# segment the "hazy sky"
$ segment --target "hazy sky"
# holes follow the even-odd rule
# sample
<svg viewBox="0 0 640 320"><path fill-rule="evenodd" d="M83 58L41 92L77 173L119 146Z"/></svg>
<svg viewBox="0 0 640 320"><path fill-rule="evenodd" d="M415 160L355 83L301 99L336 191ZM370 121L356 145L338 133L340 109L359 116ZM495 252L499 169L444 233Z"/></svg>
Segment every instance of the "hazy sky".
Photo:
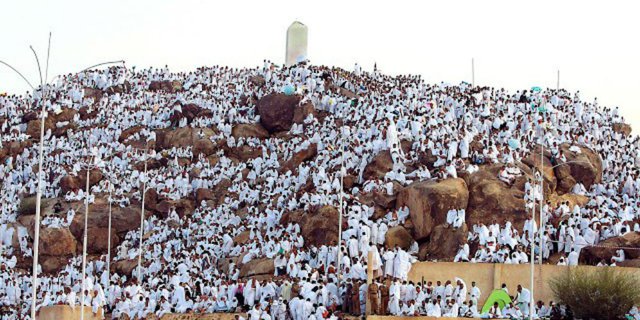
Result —
<svg viewBox="0 0 640 320"><path fill-rule="evenodd" d="M370 70L375 62L385 73L420 74L429 82L471 81L471 58L475 57L476 83L511 89L529 88L533 86L556 87L556 73L559 68L561 87L580 91L585 98L597 97L602 105L619 106L636 133L640 132L640 109L636 95L640 90L639 4L635 1L439 1L229 1L182 0L178 1L151 0L135 1L21 1L7 1L2 5L0 58L22 70L32 82L37 82L37 73L28 45L32 44L44 60L48 31L54 32L49 75L73 72L102 61L124 59L129 67L168 66L173 70L189 70L202 65L258 66L265 57L282 64L284 57L286 27L294 20L300 20L309 27L309 57L313 64L336 65L351 69L356 61ZM6 67L0 65L0 92L23 92L28 88Z"/></svg>

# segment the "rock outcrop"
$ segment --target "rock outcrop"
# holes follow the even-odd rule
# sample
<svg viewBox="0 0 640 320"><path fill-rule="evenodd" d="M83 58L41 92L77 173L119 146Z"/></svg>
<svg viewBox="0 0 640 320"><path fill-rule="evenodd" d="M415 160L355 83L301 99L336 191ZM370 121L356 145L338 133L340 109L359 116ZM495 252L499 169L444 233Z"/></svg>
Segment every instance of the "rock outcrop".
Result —
<svg viewBox="0 0 640 320"><path fill-rule="evenodd" d="M263 127L258 123L254 123L252 124L238 124L233 127L232 131L232 135L235 139L242 138L252 138L265 139L269 137L269 132Z"/></svg>
<svg viewBox="0 0 640 320"><path fill-rule="evenodd" d="M302 124L306 118L310 115L313 115L314 119L318 117L318 115L314 106L311 102L308 102L303 105L296 107L294 111L293 122L297 124Z"/></svg>
<svg viewBox="0 0 640 320"><path fill-rule="evenodd" d="M76 248L77 242L70 230L66 228L40 228L40 236L39 249L41 254L50 256L67 257L74 255L76 252Z"/></svg>
<svg viewBox="0 0 640 320"><path fill-rule="evenodd" d="M631 126L629 124L623 123L614 123L612 127L612 128L614 132L623 134L624 136L628 136L631 134L632 130Z"/></svg>
<svg viewBox="0 0 640 320"><path fill-rule="evenodd" d="M468 186L469 194L469 200L466 220L468 225L473 225L481 222L486 223L492 223L494 220L501 224L510 221L520 229L527 218L527 214L525 210L524 191L514 187L511 187L497 178L500 169L500 165L489 165L480 167L479 171L465 177Z"/></svg>
<svg viewBox="0 0 640 320"><path fill-rule="evenodd" d="M273 259L268 259L265 258L261 259L254 259L243 265L240 269L240 278L256 278L260 279L262 277L272 277L275 273L275 268Z"/></svg>
<svg viewBox="0 0 640 320"><path fill-rule="evenodd" d="M428 181L415 182L399 192L396 207L400 208L405 206L409 208L410 217L413 224L413 236L415 240L419 242L428 238L434 227L438 225L446 222L447 212L451 209L466 209L470 199L470 195L467 189L467 185L463 179L459 178L439 181L432 180Z"/></svg>
<svg viewBox="0 0 640 320"><path fill-rule="evenodd" d="M387 172L391 171L393 168L393 161L390 154L389 150L383 150L376 155L369 164L366 165L363 175L364 180L368 180L383 179Z"/></svg>
<svg viewBox="0 0 640 320"><path fill-rule="evenodd" d="M301 150L293 154L292 158L287 161L282 165L281 170L282 172L286 172L288 170L294 170L303 162L311 160L315 158L317 154L317 144L314 143L309 145L306 149Z"/></svg>
<svg viewBox="0 0 640 320"><path fill-rule="evenodd" d="M63 177L60 181L60 186L62 190L63 195L70 191L73 191L81 189L86 190L86 177L87 170L80 170L76 176L67 175ZM103 174L99 169L95 168L90 170L89 175L89 186L92 187L98 183L103 179Z"/></svg>
<svg viewBox="0 0 640 320"><path fill-rule="evenodd" d="M595 265L603 260L607 263L611 263L611 259L616 253L619 247L630 249L624 249L625 257L628 260L640 259L640 232L631 232L621 236L612 238L602 241L596 246L588 246L583 248L580 253L579 262L582 264L586 264Z"/></svg>
<svg viewBox="0 0 640 320"><path fill-rule="evenodd" d="M152 81L149 86L149 90L152 91L163 91L169 93L175 93L183 90L182 84L180 81L176 80L171 81L169 80L166 80L162 81Z"/></svg>
<svg viewBox="0 0 640 320"><path fill-rule="evenodd" d="M271 133L282 131L288 131L292 126L295 109L300 101L300 97L296 95L289 96L281 93L274 93L262 97L258 102L256 108L257 114L260 114L260 122L265 129Z"/></svg>
<svg viewBox="0 0 640 320"><path fill-rule="evenodd" d="M178 128L174 130L162 130L156 131L156 138L157 136L156 146L162 149L170 149L174 147L179 148L189 146L191 146L194 155L202 154L208 156L214 153L216 149L216 144L209 138L216 133L212 128L202 128L184 127L182 128Z"/></svg>
<svg viewBox="0 0 640 320"><path fill-rule="evenodd" d="M396 226L389 229L385 235L385 245L389 248L394 248L397 246L405 250L408 250L414 241L410 233L402 226Z"/></svg>
<svg viewBox="0 0 640 320"><path fill-rule="evenodd" d="M339 214L338 209L332 206L324 206L310 212L305 212L301 210L284 213L281 219L280 224L285 226L289 223L299 223L301 230L301 234L305 240L305 245L311 245L320 246L324 245L337 244L338 238L338 228ZM346 218L343 222L343 231L346 227Z"/></svg>
<svg viewBox="0 0 640 320"><path fill-rule="evenodd" d="M581 183L588 189L595 183L600 183L602 180L602 161L598 153L585 147L578 147L580 152L571 151L569 145L563 144L561 148L567 160L565 164L560 165L555 168L555 174L558 180L558 194L570 192L573 187L577 182Z"/></svg>
<svg viewBox="0 0 640 320"><path fill-rule="evenodd" d="M455 229L449 226L443 224L435 227L430 236L430 240L420 246L418 257L421 261L429 260L452 261L461 245L466 244L468 231L466 224L463 224L462 227Z"/></svg>

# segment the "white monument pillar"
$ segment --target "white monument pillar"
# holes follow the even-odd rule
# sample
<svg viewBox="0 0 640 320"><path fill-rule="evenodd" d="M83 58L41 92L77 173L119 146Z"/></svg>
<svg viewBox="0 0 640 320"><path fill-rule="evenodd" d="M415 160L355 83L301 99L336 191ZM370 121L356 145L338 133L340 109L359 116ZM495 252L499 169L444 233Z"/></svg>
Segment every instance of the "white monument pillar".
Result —
<svg viewBox="0 0 640 320"><path fill-rule="evenodd" d="M307 26L298 21L294 21L287 29L286 51L285 64L286 66L290 66L307 59L307 48L308 30Z"/></svg>

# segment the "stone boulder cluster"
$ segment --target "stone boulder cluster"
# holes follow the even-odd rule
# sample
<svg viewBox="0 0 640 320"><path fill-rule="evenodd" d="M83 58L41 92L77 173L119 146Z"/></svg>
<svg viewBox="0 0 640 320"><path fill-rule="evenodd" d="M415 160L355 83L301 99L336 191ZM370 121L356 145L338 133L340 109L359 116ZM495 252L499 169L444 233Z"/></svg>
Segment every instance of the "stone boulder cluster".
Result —
<svg viewBox="0 0 640 320"><path fill-rule="evenodd" d="M419 246L419 259L424 260L452 260L461 244L467 243L467 232L474 224L511 221L519 229L527 218L525 210L524 187L527 178L532 178L534 170L543 169L545 198L555 202L562 201L584 204L589 199L571 193L573 186L580 181L587 188L602 180L602 161L595 151L582 147L576 153L564 144L561 148L570 163L553 167L550 153L534 149L530 156L515 164L523 173L511 186L497 179L501 166L493 164L481 165L477 172L443 180L415 181L405 187L395 182L392 194L376 191L357 195L362 202L374 208L375 218L379 218L392 211L407 207L410 214L404 224L390 228L386 235L385 244L390 247L398 246L407 249L416 241ZM207 138L218 133L218 128L173 127L156 131L156 140L148 144L144 141L132 138L144 128L137 126L123 131L118 140L123 143L137 147L149 147L162 154L167 148L191 146L194 156L205 156L212 165L219 161L217 151L221 150L233 161L246 161L260 156L264 150L244 144L240 147L229 147L226 141L215 143ZM283 137L293 124L301 124L310 114L322 120L323 114L310 103L299 106L301 96L277 94L267 94L256 102L255 109L260 118L259 123L237 124L232 128L233 139L255 139L264 140L274 136ZM84 204L80 202L66 202L62 199L42 199L43 217L73 208L76 214L69 226L64 228L41 228L40 243L44 272L55 272L61 269L70 258L82 251L84 223ZM98 195L89 208L88 227L91 238L88 248L89 255L106 254L109 237L113 248L122 241L126 233L139 227L141 203L132 198L130 206L111 206L112 226L108 229L109 203L104 195ZM284 213L280 224L299 223L306 245L336 244L338 240L338 208L330 206L323 206L304 212L299 210ZM198 189L191 197L177 200L161 199L154 190L148 191L145 198L145 214L166 217L171 207L181 216L189 216L202 200L214 205L229 195L229 183L223 181L213 189ZM32 139L19 143L13 142L0 148L0 160L20 153L37 142L40 122L36 114L27 114L22 118ZM364 180L381 179L394 167L390 152L386 150L376 155L364 169ZM45 128L60 136L74 127L75 110L65 110L46 119ZM269 259L255 259L240 267L242 276L266 276L273 273L273 261ZM282 162L281 171L296 170L299 164L314 159L318 154L317 145L312 144L307 148L296 153L287 161ZM23 198L18 224L25 226L33 238L33 215L35 211L35 197ZM84 188L86 184L86 171L80 171L77 176L63 176L60 182L62 193ZM189 122L206 111L196 105L184 105L172 121L179 121L185 118ZM150 83L149 90L174 93L182 90L182 83L175 81L159 81ZM611 257L611 250L599 248L587 248L583 259L586 264ZM447 212L452 209L466 210L466 223L456 229L447 224ZM101 97L128 89L124 86L108 90L86 89L85 94L99 101ZM639 236L635 235L605 241L618 245L640 247ZM135 261L120 261L113 264L114 270L129 274L135 266ZM146 164L151 168L160 168L173 161L166 157L151 160ZM424 153L413 167L424 165L432 169L435 159ZM100 170L91 170L89 174L89 186L95 185L104 178ZM344 178L345 189L359 186L355 178L350 175ZM79 112L81 118L92 118L92 110L84 110ZM257 87L264 85L264 78L251 79ZM236 236L238 242L246 241L247 233ZM615 130L626 132L628 127L621 123ZM628 252L630 259L637 259L637 250ZM411 144L404 140L401 147L408 150ZM190 163L189 159L180 158L180 165ZM136 167L141 170L145 163L137 163ZM30 261L24 260L23 267L27 267ZM305 189L309 190L314 187L308 184Z"/></svg>
<svg viewBox="0 0 640 320"><path fill-rule="evenodd" d="M570 151L568 146L562 145L568 161L576 161L553 168L549 153L542 154L533 152L531 156L514 165L524 173L517 178L513 184L509 185L497 178L502 165L490 164L480 165L478 171L470 174L465 172L460 177L440 180L415 181L405 187L396 184L392 195L377 193L362 197L369 205L373 205L379 217L390 210L408 208L409 216L403 225L390 228L386 236L386 245L393 247L397 245L406 249L415 241L419 244L419 259L424 260L452 261L460 245L467 243L468 230L475 224L481 223L490 224L496 222L502 224L509 220L520 230L528 216L525 210L524 188L527 178L533 178L534 170L543 170L545 182L545 198L555 203L562 201L584 205L589 200L584 197L570 192L577 182L581 182L587 188L602 180L602 162L597 153L585 147L580 147L580 153ZM387 171L391 170L393 165L389 151L381 151L364 170L365 179L382 179ZM446 223L448 211L452 209L464 209L466 213L466 223L461 227L455 229ZM426 156L421 164L431 166Z"/></svg>

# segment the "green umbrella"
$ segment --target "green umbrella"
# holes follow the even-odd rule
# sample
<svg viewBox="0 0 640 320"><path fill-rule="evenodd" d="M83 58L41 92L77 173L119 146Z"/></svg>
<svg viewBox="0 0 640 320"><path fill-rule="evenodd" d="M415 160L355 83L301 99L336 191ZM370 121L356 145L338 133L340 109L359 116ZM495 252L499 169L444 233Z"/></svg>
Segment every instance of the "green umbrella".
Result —
<svg viewBox="0 0 640 320"><path fill-rule="evenodd" d="M493 305L496 301L497 302L500 308L501 309L502 309L508 304L512 302L511 298L510 297L504 290L500 289L495 289L490 295L484 305L482 309L483 314L489 311L489 310Z"/></svg>

